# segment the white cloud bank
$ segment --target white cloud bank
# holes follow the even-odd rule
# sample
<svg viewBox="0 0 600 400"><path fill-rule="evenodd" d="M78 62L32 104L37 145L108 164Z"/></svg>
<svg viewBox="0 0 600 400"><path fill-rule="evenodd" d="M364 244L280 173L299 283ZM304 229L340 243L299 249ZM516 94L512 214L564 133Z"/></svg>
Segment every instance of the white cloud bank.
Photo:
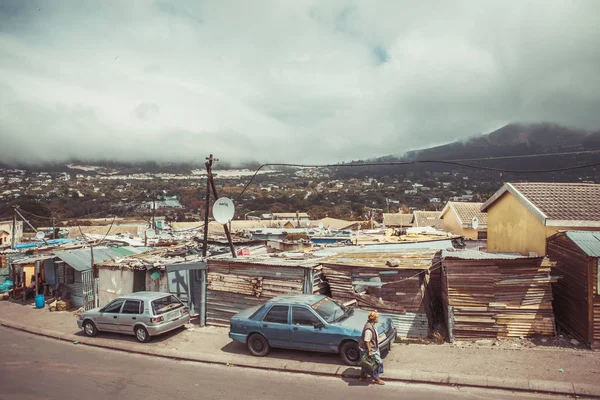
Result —
<svg viewBox="0 0 600 400"><path fill-rule="evenodd" d="M0 161L61 161L74 157L88 159L183 161L203 160L209 152L226 161L255 160L263 161L330 162L379 156L447 142L494 129L506 123L548 121L588 129L600 129L600 34L600 2L594 0L484 1L278 1L37 1L5 0L0 3Z"/></svg>

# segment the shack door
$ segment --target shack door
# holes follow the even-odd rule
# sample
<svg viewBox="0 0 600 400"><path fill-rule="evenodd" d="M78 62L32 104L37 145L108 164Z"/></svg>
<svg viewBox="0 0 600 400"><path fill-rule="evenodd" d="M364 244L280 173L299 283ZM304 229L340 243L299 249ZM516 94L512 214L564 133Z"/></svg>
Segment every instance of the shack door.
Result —
<svg viewBox="0 0 600 400"><path fill-rule="evenodd" d="M94 280L92 270L87 270L82 272L83 293L84 305L85 310L89 310L95 307L95 299Z"/></svg>

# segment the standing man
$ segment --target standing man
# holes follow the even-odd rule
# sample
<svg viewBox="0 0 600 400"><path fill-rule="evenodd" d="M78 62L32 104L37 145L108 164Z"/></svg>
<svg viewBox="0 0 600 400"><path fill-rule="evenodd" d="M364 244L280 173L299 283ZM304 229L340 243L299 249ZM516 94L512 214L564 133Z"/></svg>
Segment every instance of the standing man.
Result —
<svg viewBox="0 0 600 400"><path fill-rule="evenodd" d="M361 373L360 380L366 382L370 375L374 383L381 385L386 384L378 376L383 373L383 364L380 353L377 332L375 326L378 322L378 311L372 311L368 316L368 320L363 329L359 346L361 359L366 353L370 357L374 358L376 365L372 373L361 366Z"/></svg>

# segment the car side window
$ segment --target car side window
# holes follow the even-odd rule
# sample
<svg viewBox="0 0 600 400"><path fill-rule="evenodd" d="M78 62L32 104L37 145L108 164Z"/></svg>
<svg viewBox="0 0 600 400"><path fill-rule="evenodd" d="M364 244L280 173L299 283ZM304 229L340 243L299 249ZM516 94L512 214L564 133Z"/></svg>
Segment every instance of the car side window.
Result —
<svg viewBox="0 0 600 400"><path fill-rule="evenodd" d="M141 314L143 311L143 302L142 302L138 300L126 300L122 311L123 314Z"/></svg>
<svg viewBox="0 0 600 400"><path fill-rule="evenodd" d="M314 326L315 323L319 323L320 321L311 311L305 308L299 307L292 307L292 324L295 325L310 326Z"/></svg>
<svg viewBox="0 0 600 400"><path fill-rule="evenodd" d="M105 313L119 313L119 312L124 301L123 299L119 299L114 301L105 307L104 312Z"/></svg>
<svg viewBox="0 0 600 400"><path fill-rule="evenodd" d="M286 324L288 323L288 316L289 306L273 306L266 315L263 320L264 322L268 322Z"/></svg>

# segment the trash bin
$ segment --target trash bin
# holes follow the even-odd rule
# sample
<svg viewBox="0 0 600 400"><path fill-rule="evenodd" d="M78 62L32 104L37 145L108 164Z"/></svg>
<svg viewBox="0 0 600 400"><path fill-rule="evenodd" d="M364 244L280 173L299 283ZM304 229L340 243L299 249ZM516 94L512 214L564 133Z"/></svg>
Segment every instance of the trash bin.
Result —
<svg viewBox="0 0 600 400"><path fill-rule="evenodd" d="M38 294L35 298L35 304L36 308L44 308L45 304L45 298L43 294Z"/></svg>

